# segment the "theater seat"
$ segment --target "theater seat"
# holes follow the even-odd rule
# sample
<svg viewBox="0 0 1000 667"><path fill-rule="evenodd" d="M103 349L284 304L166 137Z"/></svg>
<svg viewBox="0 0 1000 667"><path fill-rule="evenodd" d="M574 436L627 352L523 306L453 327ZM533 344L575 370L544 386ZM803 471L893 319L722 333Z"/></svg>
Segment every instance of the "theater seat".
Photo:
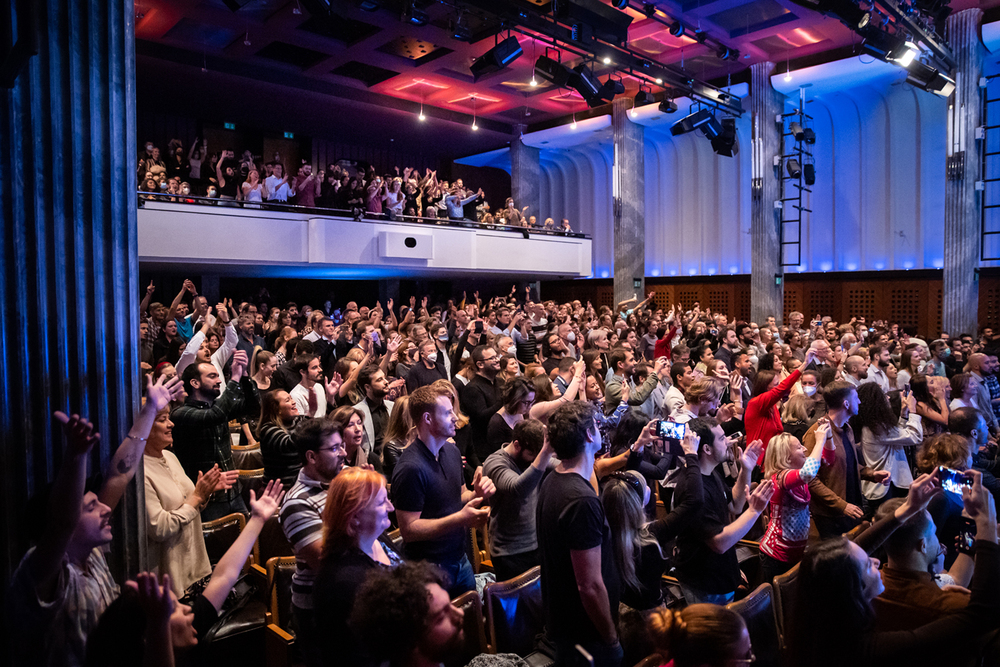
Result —
<svg viewBox="0 0 1000 667"><path fill-rule="evenodd" d="M236 540L246 524L246 517L240 513L234 513L202 524L206 548L210 562L213 568Z"/></svg>
<svg viewBox="0 0 1000 667"><path fill-rule="evenodd" d="M788 634L790 626L790 621L794 616L794 609L795 583L799 569L798 563L787 572L774 578L772 583L773 593L773 603L775 623L778 635L779 648L787 664L789 646L789 639Z"/></svg>
<svg viewBox="0 0 1000 667"><path fill-rule="evenodd" d="M488 584L483 591L485 601L488 641L491 653L514 653L525 658L534 651L537 643L536 638L544 630L544 610L542 606L540 575L540 567L536 566L523 574L506 581Z"/></svg>
<svg viewBox="0 0 1000 667"><path fill-rule="evenodd" d="M253 552L253 561L257 564L265 564L273 558L293 556L294 552L284 533L278 519L278 514L274 513L265 523L259 536Z"/></svg>
<svg viewBox="0 0 1000 667"><path fill-rule="evenodd" d="M271 557L266 564L266 570L270 595L266 618L265 649L266 664L270 667L287 667L293 664L295 651L294 643L295 638L290 626L292 617L292 599L291 594L292 576L295 571L295 557Z"/></svg>
<svg viewBox="0 0 1000 667"><path fill-rule="evenodd" d="M231 447L234 463L238 470L254 470L263 468L263 462L262 455L259 444L242 446L236 444Z"/></svg>
<svg viewBox="0 0 1000 667"><path fill-rule="evenodd" d="M475 574L486 572L493 572L493 568L489 551L489 545L488 530L485 525L482 529L474 528L470 528L471 552L471 556L470 560Z"/></svg>
<svg viewBox="0 0 1000 667"><path fill-rule="evenodd" d="M264 467L252 470L239 470L240 492L242 498L248 509L250 505L250 490L254 491L256 497L260 497L267 485L267 481L264 476Z"/></svg>
<svg viewBox="0 0 1000 667"><path fill-rule="evenodd" d="M669 662L659 654L655 653L648 656L637 663L636 663L635 667L659 667Z"/></svg>
<svg viewBox="0 0 1000 667"><path fill-rule="evenodd" d="M452 600L453 604L464 612L463 626L464 634L464 647L461 655L456 657L452 662L446 663L446 667L464 667L476 656L487 651L487 644L485 635L482 602L477 591L473 590L465 593Z"/></svg>
<svg viewBox="0 0 1000 667"><path fill-rule="evenodd" d="M773 591L771 583L763 583L743 599L737 602L730 603L727 607L741 616L746 624L756 660L757 667L777 667L780 661L780 655L775 616L772 603Z"/></svg>

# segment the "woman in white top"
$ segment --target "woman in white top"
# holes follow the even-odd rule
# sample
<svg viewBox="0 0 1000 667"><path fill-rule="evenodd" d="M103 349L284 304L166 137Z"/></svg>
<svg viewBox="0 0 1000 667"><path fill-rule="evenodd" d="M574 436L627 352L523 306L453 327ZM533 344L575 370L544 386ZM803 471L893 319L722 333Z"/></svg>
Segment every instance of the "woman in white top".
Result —
<svg viewBox="0 0 1000 667"><path fill-rule="evenodd" d="M169 407L158 413L146 443L144 453L144 477L147 520L147 550L150 569L160 575L170 574L175 595L181 598L188 587L212 572L203 536L200 510L216 491L228 489L238 480L238 470L221 472L217 465L207 473L200 473L196 485L187 477L182 466L174 454L166 449L173 444Z"/></svg>
<svg viewBox="0 0 1000 667"><path fill-rule="evenodd" d="M249 172L247 181L242 184L242 192L244 201L248 202L259 203L263 201L263 196L264 188L260 180L258 171L254 169Z"/></svg>
<svg viewBox="0 0 1000 667"><path fill-rule="evenodd" d="M405 201L405 194L401 190L401 180L397 177L392 180L391 184L387 186L382 195L382 198L385 203L385 210L387 213L391 212L397 215L402 215Z"/></svg>
<svg viewBox="0 0 1000 667"><path fill-rule="evenodd" d="M951 377L951 391L952 399L949 405L949 410L953 411L960 408L971 408L976 409L975 401L976 389L970 373L961 373Z"/></svg>
<svg viewBox="0 0 1000 667"><path fill-rule="evenodd" d="M903 393L899 416L893 411L887 396L876 383L863 383L858 388L859 408L857 418L861 426L861 448L866 465L876 471L886 471L890 473L888 486L880 482L861 481L862 491L871 504L877 505L892 497L904 497L913 481L910 465L906 456L905 448L918 446L923 440L922 418L916 412L916 399L911 392Z"/></svg>

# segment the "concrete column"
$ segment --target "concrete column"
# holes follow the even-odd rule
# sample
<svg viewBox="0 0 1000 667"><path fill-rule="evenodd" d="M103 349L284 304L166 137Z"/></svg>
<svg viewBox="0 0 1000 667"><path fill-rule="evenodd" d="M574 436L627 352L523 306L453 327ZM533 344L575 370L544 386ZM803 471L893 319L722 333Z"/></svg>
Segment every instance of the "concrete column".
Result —
<svg viewBox="0 0 1000 667"><path fill-rule="evenodd" d="M645 272L644 255L645 226L644 189L644 128L628 120L628 110L632 108L634 102L628 98L619 98L614 101L612 108L612 120L614 155L613 164L614 276L614 299L617 304L635 295L639 301L644 300L644 276Z"/></svg>
<svg viewBox="0 0 1000 667"><path fill-rule="evenodd" d="M527 215L540 216L540 181L541 177L540 156L540 149L522 144L521 134L527 129L527 125L515 125L510 147L511 169L511 195L517 208L521 209L525 206L529 207ZM502 208L502 203L496 208Z"/></svg>
<svg viewBox="0 0 1000 667"><path fill-rule="evenodd" d="M54 477L63 459L65 440L51 414L57 410L84 415L94 422L102 438L91 454L89 474L100 473L124 438L140 403L138 304L141 298L137 262L134 13L133 3L84 0L38 0L32 3L11 3L8 10L16 15L18 49L33 33L39 45L0 100L0 209L0 338L0 461L0 577L7 580L28 546L22 523L26 500ZM146 520L141 469L114 513L111 570L120 582L143 566ZM32 5L37 11L36 26L21 9Z"/></svg>
<svg viewBox="0 0 1000 667"><path fill-rule="evenodd" d="M949 136L947 174L945 197L943 294L942 328L953 335L964 333L975 334L978 323L978 284L975 271L980 265L981 197L975 189L975 183L982 178L981 161L976 143L975 130L981 123L982 97L984 90L979 85L985 51L977 32L984 12L975 7L953 14L946 21L946 38L954 53L958 64L953 76L957 88L949 104Z"/></svg>
<svg viewBox="0 0 1000 667"><path fill-rule="evenodd" d="M779 182L773 162L774 156L781 153L781 129L775 118L783 111L783 97L771 87L770 78L775 65L771 61L751 64L751 84L750 107L752 122L752 182L751 227L752 260L751 273L751 320L762 324L767 316L774 316L780 323L783 315L783 271L780 260L780 211L776 210L774 202L779 199Z"/></svg>

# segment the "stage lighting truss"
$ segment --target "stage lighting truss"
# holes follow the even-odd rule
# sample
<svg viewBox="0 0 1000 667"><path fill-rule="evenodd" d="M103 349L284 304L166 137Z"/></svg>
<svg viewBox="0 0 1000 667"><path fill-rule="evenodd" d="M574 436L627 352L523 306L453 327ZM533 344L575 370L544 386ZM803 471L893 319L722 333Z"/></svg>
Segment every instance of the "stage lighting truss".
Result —
<svg viewBox="0 0 1000 667"><path fill-rule="evenodd" d="M776 176L779 180L780 199L776 207L780 213L779 236L779 264L783 267L797 267L801 265L801 238L803 223L811 212L807 197L813 192L810 188L815 182L815 163L810 147L817 141L812 125L813 119L805 111L805 88L800 88L798 108L781 115L778 120L782 126L781 143L781 154L775 161Z"/></svg>

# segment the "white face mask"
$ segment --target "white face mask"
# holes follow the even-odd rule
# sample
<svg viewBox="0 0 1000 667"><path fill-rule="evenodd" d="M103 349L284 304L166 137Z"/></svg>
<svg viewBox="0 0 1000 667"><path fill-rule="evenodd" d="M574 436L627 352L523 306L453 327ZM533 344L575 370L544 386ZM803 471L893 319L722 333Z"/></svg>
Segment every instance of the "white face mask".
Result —
<svg viewBox="0 0 1000 667"><path fill-rule="evenodd" d="M467 350L464 350L462 355L461 358L463 361L467 359L471 356L470 351L466 349Z"/></svg>
<svg viewBox="0 0 1000 667"><path fill-rule="evenodd" d="M181 193L184 194L190 194L190 188L186 186L181 188Z"/></svg>
<svg viewBox="0 0 1000 667"><path fill-rule="evenodd" d="M435 351L436 352L432 352L425 357L427 361L431 363L435 363L438 357L438 353Z"/></svg>
<svg viewBox="0 0 1000 667"><path fill-rule="evenodd" d="M816 392L817 388L814 386L803 386L802 388L804 393L808 396L813 396Z"/></svg>
<svg viewBox="0 0 1000 667"><path fill-rule="evenodd" d="M573 343L576 341L576 336L574 332L570 331L567 336L567 338L568 342Z"/></svg>
<svg viewBox="0 0 1000 667"><path fill-rule="evenodd" d="M513 344L507 347L507 353L512 356L516 354L516 346L517 345Z"/></svg>

